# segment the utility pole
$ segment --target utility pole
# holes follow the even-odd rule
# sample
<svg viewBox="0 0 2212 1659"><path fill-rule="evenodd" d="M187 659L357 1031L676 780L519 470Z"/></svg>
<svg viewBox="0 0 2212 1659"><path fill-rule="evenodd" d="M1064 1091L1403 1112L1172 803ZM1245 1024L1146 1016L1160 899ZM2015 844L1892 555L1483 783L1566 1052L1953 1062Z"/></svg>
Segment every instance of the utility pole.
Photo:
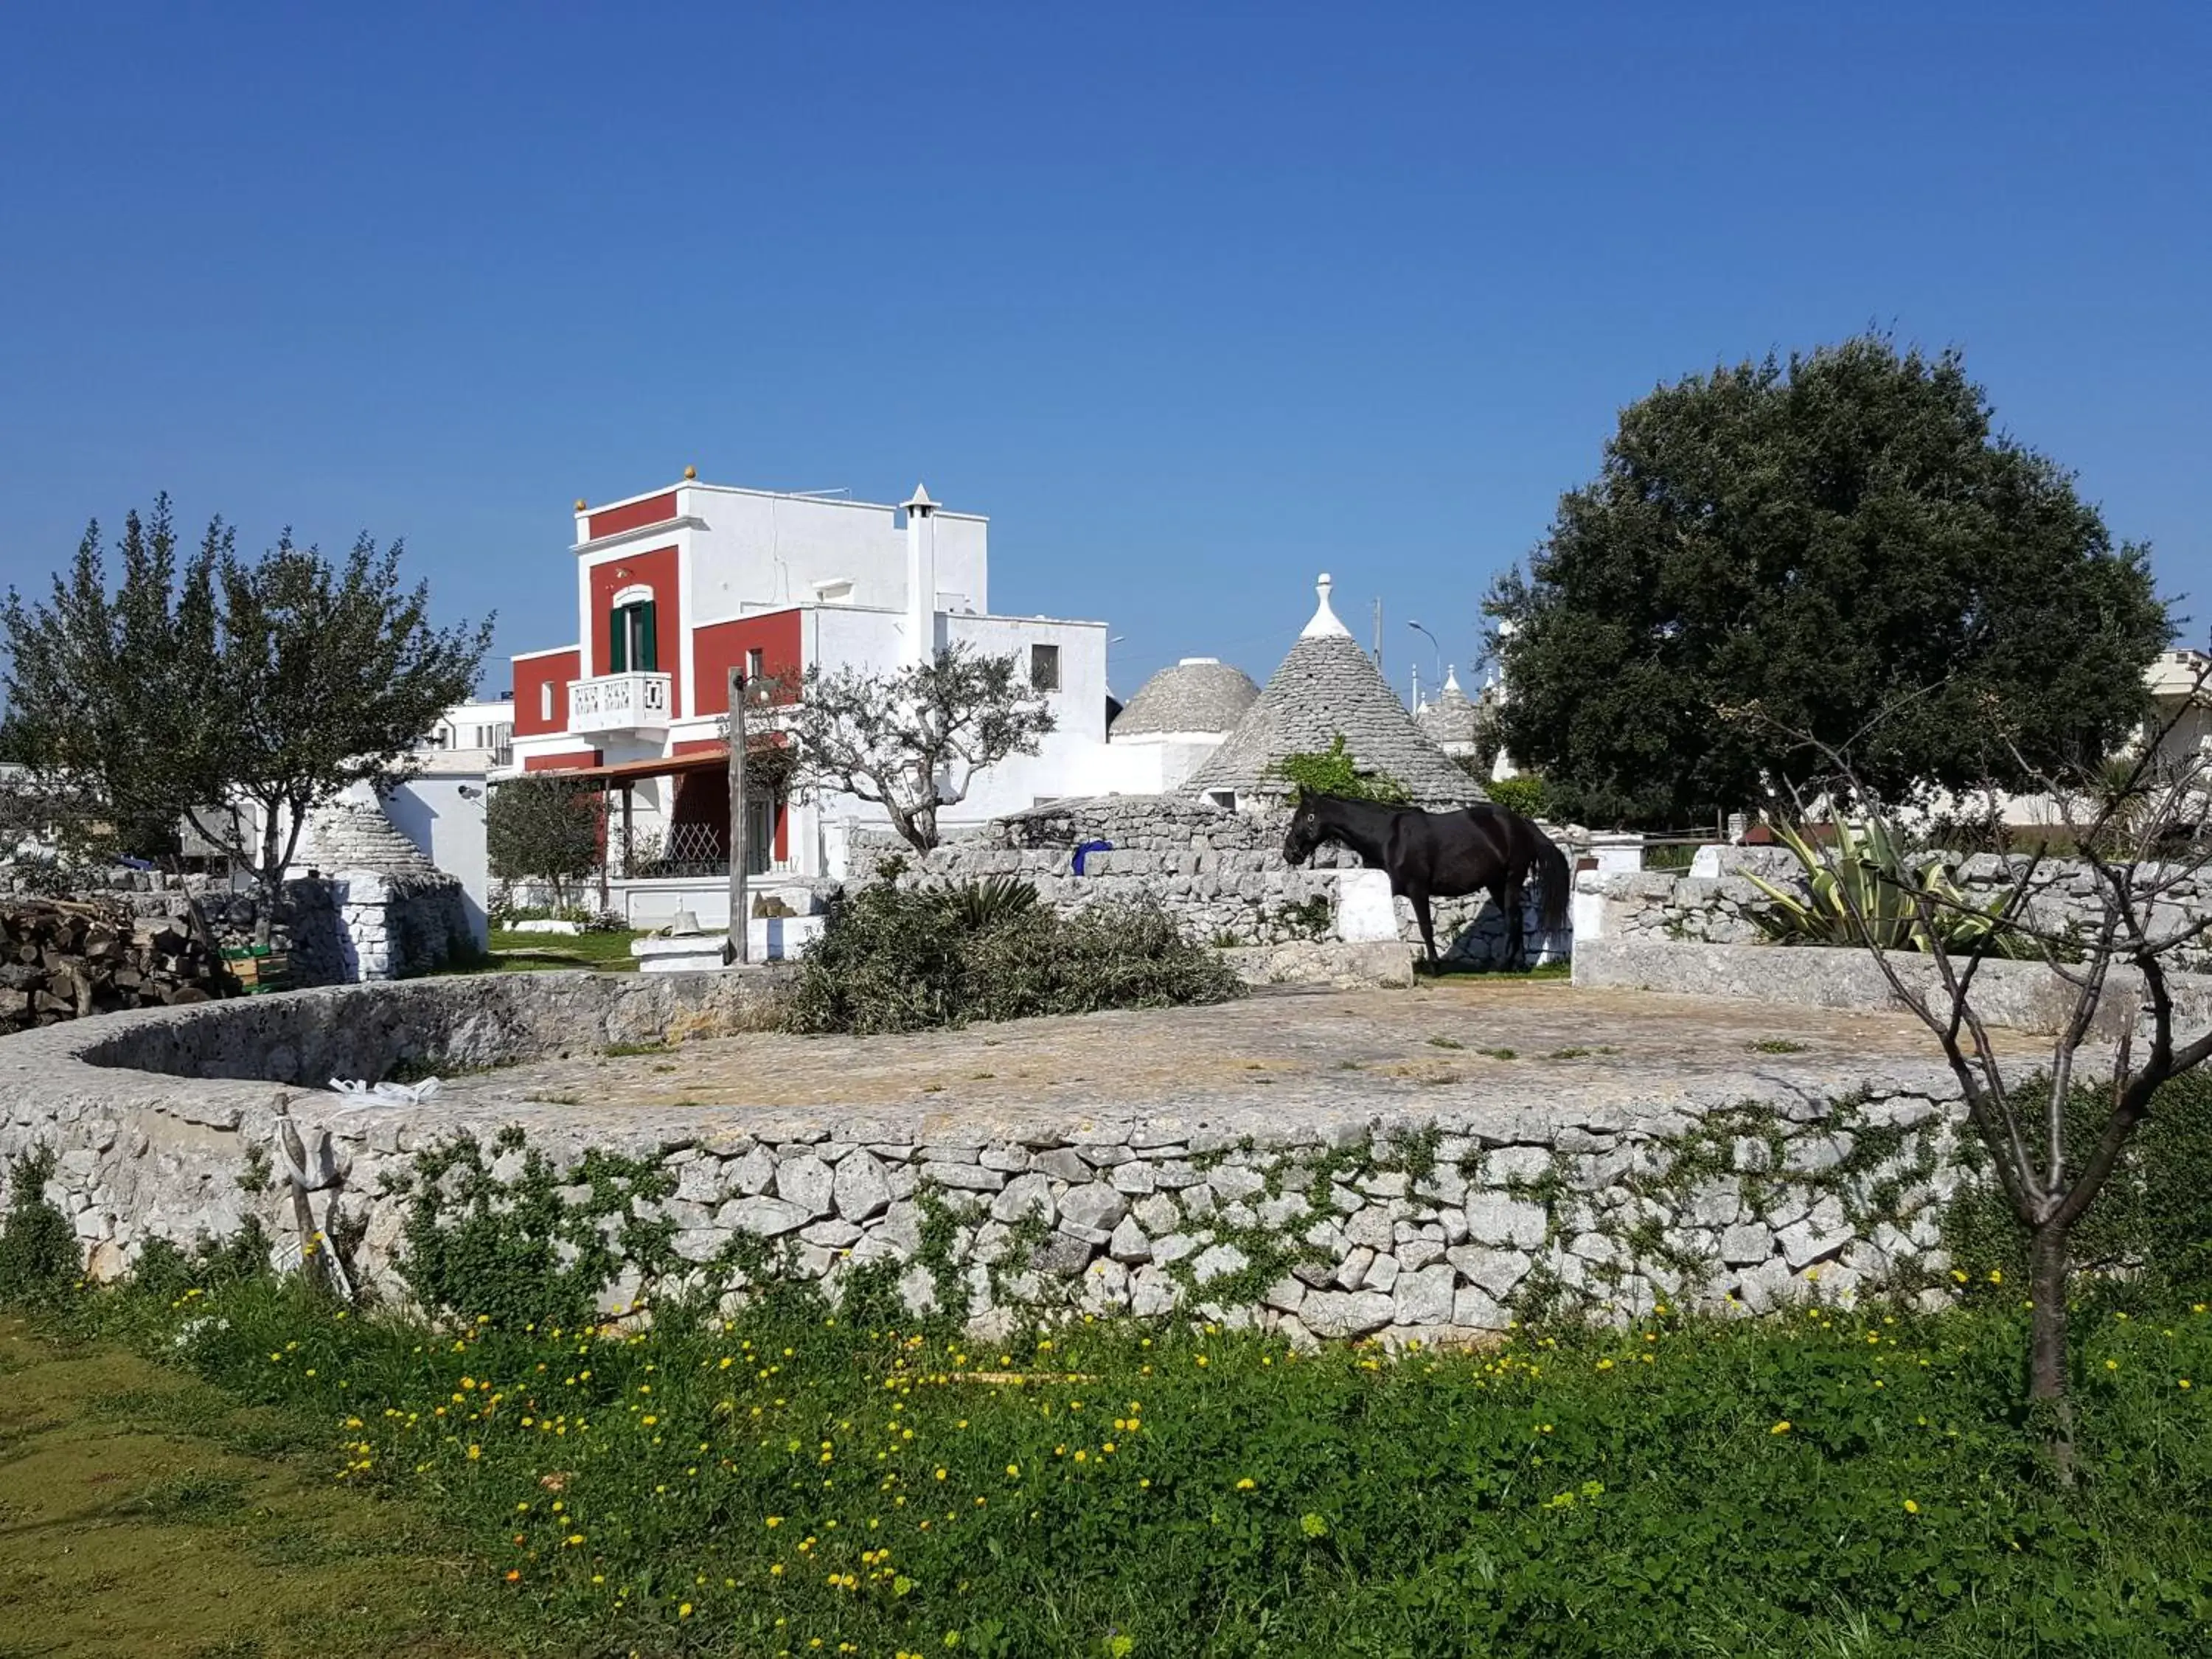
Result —
<svg viewBox="0 0 2212 1659"><path fill-rule="evenodd" d="M1383 600L1378 596L1373 602L1374 658L1378 670L1382 669L1383 662Z"/></svg>
<svg viewBox="0 0 2212 1659"><path fill-rule="evenodd" d="M726 960L738 965L749 963L748 866L746 779L745 675L734 665L728 673L729 739L728 783L730 819L729 848L729 922Z"/></svg>

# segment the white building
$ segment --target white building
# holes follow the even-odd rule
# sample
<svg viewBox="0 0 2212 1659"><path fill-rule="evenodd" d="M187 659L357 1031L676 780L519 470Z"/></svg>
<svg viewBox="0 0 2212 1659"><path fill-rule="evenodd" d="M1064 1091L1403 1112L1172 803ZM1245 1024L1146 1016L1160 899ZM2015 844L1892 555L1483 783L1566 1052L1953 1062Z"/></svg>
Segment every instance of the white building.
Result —
<svg viewBox="0 0 2212 1659"><path fill-rule="evenodd" d="M725 720L730 674L793 682L814 666L890 672L957 643L1018 659L1058 722L1035 757L1014 757L975 778L966 799L939 814L947 832L1054 799L1117 787L1106 744L1106 628L1103 622L997 615L989 611L988 520L944 510L921 489L898 507L702 483L689 471L678 484L593 509L578 502L572 548L578 641L514 657L512 757L519 769L601 781L611 790L621 840L654 853L622 887L620 905L641 925L688 908L711 927L722 903L710 878L726 871L729 836ZM747 845L763 885L838 872L846 829L884 821L879 809L842 796L826 799L763 799L754 805Z"/></svg>
<svg viewBox="0 0 2212 1659"><path fill-rule="evenodd" d="M1219 746L1260 696L1260 687L1242 671L1211 657L1192 657L1162 670L1149 678L1109 725L1107 763L1091 793L1162 793L1177 791Z"/></svg>
<svg viewBox="0 0 2212 1659"><path fill-rule="evenodd" d="M441 763L479 764L488 769L511 765L514 723L514 703L511 693L498 699L480 700L455 705L445 711L422 745Z"/></svg>

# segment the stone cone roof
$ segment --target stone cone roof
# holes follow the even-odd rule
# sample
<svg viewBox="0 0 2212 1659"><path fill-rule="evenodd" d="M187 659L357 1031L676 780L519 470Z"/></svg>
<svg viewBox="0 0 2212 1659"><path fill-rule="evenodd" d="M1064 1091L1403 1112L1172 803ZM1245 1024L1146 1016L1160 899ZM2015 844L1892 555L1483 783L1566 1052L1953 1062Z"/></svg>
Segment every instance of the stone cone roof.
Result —
<svg viewBox="0 0 2212 1659"><path fill-rule="evenodd" d="M458 879L438 868L375 807L349 801L336 801L314 808L294 863L313 866L328 876L350 871L364 871L416 885L458 885Z"/></svg>
<svg viewBox="0 0 2212 1659"><path fill-rule="evenodd" d="M1146 735L1225 733L1231 731L1261 696L1259 686L1242 671L1210 658L1191 658L1155 673L1143 685L1114 721L1109 735L1116 739Z"/></svg>
<svg viewBox="0 0 2212 1659"><path fill-rule="evenodd" d="M1473 745L1478 738L1479 708L1459 687L1455 672L1449 675L1442 694L1422 708L1414 718L1423 732L1439 744L1457 744Z"/></svg>
<svg viewBox="0 0 2212 1659"><path fill-rule="evenodd" d="M1281 794L1286 788L1273 769L1291 754L1327 751L1340 733L1359 769L1385 774L1406 787L1418 805L1441 811L1487 799L1482 787L1421 730L1373 663L1329 610L1324 575L1320 609L1239 723L1184 786L1187 792Z"/></svg>

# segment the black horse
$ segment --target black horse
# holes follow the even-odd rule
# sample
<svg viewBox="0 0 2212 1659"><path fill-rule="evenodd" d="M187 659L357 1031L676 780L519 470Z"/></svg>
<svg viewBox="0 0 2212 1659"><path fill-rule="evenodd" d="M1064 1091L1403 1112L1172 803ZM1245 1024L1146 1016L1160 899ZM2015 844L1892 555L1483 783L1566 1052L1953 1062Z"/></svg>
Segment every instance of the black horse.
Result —
<svg viewBox="0 0 2212 1659"><path fill-rule="evenodd" d="M1431 972L1438 969L1431 911L1431 899L1459 897L1486 890L1505 919L1508 963L1520 966L1524 952L1522 908L1523 887L1534 877L1540 887L1539 926L1550 933L1565 925L1571 885L1565 854L1528 818L1490 803L1436 813L1300 791L1283 850L1287 863L1301 864L1324 842L1335 842L1358 853L1368 866L1387 871L1394 894L1409 899L1418 921Z"/></svg>

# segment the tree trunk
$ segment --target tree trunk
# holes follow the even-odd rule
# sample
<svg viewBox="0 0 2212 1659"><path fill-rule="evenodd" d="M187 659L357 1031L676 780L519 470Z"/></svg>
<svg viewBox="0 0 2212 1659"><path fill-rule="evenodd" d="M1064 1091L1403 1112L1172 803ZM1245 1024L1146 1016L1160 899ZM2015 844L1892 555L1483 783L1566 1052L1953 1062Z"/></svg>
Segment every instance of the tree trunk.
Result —
<svg viewBox="0 0 2212 1659"><path fill-rule="evenodd" d="M283 872L281 865L276 805L264 804L261 836L262 866L255 873L260 898L254 930L255 946L266 951L271 942L275 908L282 891Z"/></svg>
<svg viewBox="0 0 2212 1659"><path fill-rule="evenodd" d="M2029 1408L2045 1425L2050 1456L2062 1486L2074 1485L2073 1416L2069 1392L2068 1310L2067 1307L2069 1237L2067 1228L2047 1222L2032 1232L2030 1287L2033 1306L2028 1385Z"/></svg>

